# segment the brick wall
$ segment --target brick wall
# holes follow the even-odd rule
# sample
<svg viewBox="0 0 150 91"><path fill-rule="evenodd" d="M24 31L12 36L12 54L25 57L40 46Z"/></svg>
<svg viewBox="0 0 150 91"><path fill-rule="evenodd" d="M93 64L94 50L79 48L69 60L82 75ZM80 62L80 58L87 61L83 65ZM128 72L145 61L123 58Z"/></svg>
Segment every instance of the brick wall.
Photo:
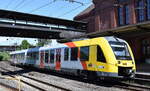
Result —
<svg viewBox="0 0 150 91"><path fill-rule="evenodd" d="M129 21L129 25L138 23L137 20L137 12L136 1L139 1L137 0L120 0L120 2L117 1L119 0L93 0L93 4L95 5L93 9L87 13L82 15L77 16L73 19L77 20L81 20L89 22L88 23L88 28L87 32L92 32L99 31L103 32L109 29L113 28L118 27L120 26L118 22L118 7L122 7L126 5L129 5L129 12L130 16ZM150 55L148 58L144 57L146 56L142 53L143 47L142 45L143 39L149 39L150 41L149 35L143 34L145 35L141 35L134 37L124 37L125 40L127 40L131 47L134 54L135 58L137 62L142 61L145 59L150 59ZM145 20L142 22L146 21L148 20ZM150 45L149 46L150 48Z"/></svg>

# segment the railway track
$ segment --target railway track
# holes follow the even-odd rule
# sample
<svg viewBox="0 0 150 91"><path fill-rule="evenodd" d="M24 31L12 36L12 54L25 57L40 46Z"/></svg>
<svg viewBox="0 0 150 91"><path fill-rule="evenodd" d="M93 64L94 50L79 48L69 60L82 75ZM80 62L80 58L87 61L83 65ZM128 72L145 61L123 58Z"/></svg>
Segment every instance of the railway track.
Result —
<svg viewBox="0 0 150 91"><path fill-rule="evenodd" d="M17 91L19 90L15 88L2 83L0 83L0 91L6 91L4 90L13 91Z"/></svg>
<svg viewBox="0 0 150 91"><path fill-rule="evenodd" d="M144 82L149 82L150 84L150 81L146 80L148 79L134 78L136 79L132 79L132 83L123 82L119 82L111 86L113 86L117 88L125 89L126 90L141 91L145 90L143 91L150 91L150 87L138 85L133 83L137 81L141 82L146 81ZM32 77L31 77L24 75L19 75L22 77L26 79L27 79L38 82L39 83L52 87L56 88L60 90L67 91L71 91L71 89L63 88L63 87L52 84L39 80ZM21 80L22 82L31 86L41 91L45 91L45 89L31 83L24 81L26 80ZM4 68L0 68L6 71L12 72L14 75L14 72L10 70Z"/></svg>
<svg viewBox="0 0 150 91"><path fill-rule="evenodd" d="M134 78L134 82L137 83L145 84L150 86L150 79L138 78Z"/></svg>
<svg viewBox="0 0 150 91"><path fill-rule="evenodd" d="M49 83L45 82L41 80L36 79L28 76L23 75L19 75L19 76L21 79L20 80L21 82L30 86L36 89L41 91L45 91L49 89L48 88L54 89L52 88L62 91L70 91L72 90L59 86ZM2 70L7 71L10 73L8 74L5 72L4 74L8 75L14 78L16 76L11 75L10 72L13 74L15 74L13 71L0 67ZM35 83L37 84L32 84Z"/></svg>
<svg viewBox="0 0 150 91"><path fill-rule="evenodd" d="M150 87L148 86L136 85L138 84L124 82L120 82L118 83L116 84L118 85L114 85L115 87L124 89L134 91L150 91Z"/></svg>

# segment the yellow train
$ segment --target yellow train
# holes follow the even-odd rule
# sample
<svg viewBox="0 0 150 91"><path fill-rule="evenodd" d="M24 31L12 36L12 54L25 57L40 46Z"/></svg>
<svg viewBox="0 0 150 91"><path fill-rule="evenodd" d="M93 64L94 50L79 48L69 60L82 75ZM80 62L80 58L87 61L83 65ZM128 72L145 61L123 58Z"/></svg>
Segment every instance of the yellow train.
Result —
<svg viewBox="0 0 150 91"><path fill-rule="evenodd" d="M98 78L103 77L122 77L131 78L135 76L136 69L133 54L130 47L126 41L112 36L108 37L99 37L90 39L86 39L78 41L71 42L60 44L59 43L55 45L43 47L34 48L25 50L17 51L10 53L12 58L11 60L12 62L24 65L28 65L43 69L55 70L61 72L67 73L71 73L75 75L83 76L87 76L90 79Z"/></svg>

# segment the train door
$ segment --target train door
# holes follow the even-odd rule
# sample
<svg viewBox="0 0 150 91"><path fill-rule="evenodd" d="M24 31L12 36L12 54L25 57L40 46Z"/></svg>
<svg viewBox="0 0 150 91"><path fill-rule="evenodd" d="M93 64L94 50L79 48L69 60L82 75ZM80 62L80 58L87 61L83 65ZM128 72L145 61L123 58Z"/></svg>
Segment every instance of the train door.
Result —
<svg viewBox="0 0 150 91"><path fill-rule="evenodd" d="M61 49L56 49L56 64L55 68L56 70L60 70L61 66Z"/></svg>
<svg viewBox="0 0 150 91"><path fill-rule="evenodd" d="M87 70L89 68L86 66L89 66L87 65L92 63L89 63L89 48L91 47L87 46L82 46L84 47L80 47L80 52L79 56L80 54L80 59L82 66L84 70Z"/></svg>
<svg viewBox="0 0 150 91"><path fill-rule="evenodd" d="M49 51L47 50L45 50L45 56L44 54L45 59L44 57L45 62L44 60L45 66L47 68L49 68L48 61L49 63Z"/></svg>
<svg viewBox="0 0 150 91"><path fill-rule="evenodd" d="M55 49L51 49L49 52L49 57L50 55L49 59L49 63L50 69L55 69L55 60L56 58L55 53Z"/></svg>
<svg viewBox="0 0 150 91"><path fill-rule="evenodd" d="M104 55L104 53L102 49L98 44L96 47L95 45L96 49L96 60L97 64L96 62L97 66L97 71L106 71L107 68L106 59Z"/></svg>
<svg viewBox="0 0 150 91"><path fill-rule="evenodd" d="M40 54L40 68L44 68L44 51L41 51Z"/></svg>

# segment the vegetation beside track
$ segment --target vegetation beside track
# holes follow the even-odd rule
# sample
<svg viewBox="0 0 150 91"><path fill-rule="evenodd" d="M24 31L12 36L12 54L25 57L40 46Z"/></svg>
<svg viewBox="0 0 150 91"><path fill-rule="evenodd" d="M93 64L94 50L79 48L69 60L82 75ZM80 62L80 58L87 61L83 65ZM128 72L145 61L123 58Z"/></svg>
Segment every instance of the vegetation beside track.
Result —
<svg viewBox="0 0 150 91"><path fill-rule="evenodd" d="M8 52L0 52L0 61L6 61L10 59L10 56Z"/></svg>

